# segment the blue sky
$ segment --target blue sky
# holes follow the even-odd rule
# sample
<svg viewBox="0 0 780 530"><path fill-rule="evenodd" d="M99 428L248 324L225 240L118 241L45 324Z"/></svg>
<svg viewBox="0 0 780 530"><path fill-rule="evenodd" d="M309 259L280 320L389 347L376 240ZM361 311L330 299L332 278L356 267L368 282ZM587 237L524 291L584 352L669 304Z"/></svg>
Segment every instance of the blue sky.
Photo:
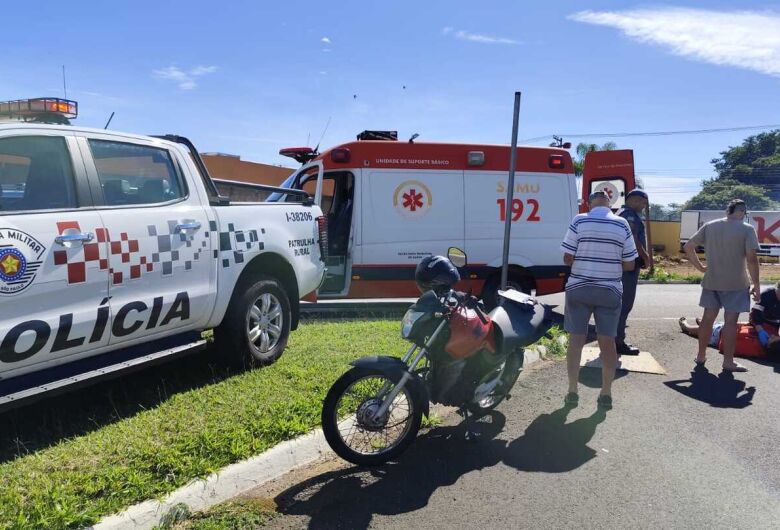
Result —
<svg viewBox="0 0 780 530"><path fill-rule="evenodd" d="M179 133L190 137L202 151L222 151L265 163L295 165L277 154L280 147L317 143L329 118L331 123L321 143L324 147L347 141L363 129L397 129L404 139L417 131L426 140L510 143L513 91L522 90L520 139L556 134L702 129L780 123L780 6L756 2L683 2L658 4L618 1L510 1L350 2L238 2L137 0L133 2L36 2L34 10L20 1L3 6L3 30L0 34L0 99L62 95L61 65L66 65L68 96L80 102L79 125L102 127L112 111L117 112L110 128L139 133ZM634 149L638 172L656 203L680 202L696 192L701 179L712 175L710 159L757 130L684 136L612 138L619 146ZM576 141L606 142L606 138L571 138Z"/></svg>

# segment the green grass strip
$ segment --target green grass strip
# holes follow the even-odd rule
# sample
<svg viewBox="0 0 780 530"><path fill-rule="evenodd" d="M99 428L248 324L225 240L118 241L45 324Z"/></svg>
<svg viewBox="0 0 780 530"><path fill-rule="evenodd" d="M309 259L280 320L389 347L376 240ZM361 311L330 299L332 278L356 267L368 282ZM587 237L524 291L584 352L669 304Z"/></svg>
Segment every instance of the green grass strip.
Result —
<svg viewBox="0 0 780 530"><path fill-rule="evenodd" d="M401 354L407 347L400 338L397 320L307 324L292 334L287 351L273 367L232 374L206 356L195 356L44 402L0 417L0 529L82 528L142 500L161 497L195 479L267 450L274 445L307 432L318 425L322 400L332 382L348 368L348 361L369 354Z"/></svg>

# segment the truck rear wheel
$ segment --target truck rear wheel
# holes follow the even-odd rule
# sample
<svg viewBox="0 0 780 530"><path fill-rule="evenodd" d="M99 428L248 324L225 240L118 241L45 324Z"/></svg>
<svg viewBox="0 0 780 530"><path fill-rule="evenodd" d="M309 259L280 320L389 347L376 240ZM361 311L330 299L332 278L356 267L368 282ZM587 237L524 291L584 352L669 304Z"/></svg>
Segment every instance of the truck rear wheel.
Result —
<svg viewBox="0 0 780 530"><path fill-rule="evenodd" d="M231 359L251 367L269 365L276 361L282 354L286 346L290 331L291 321L291 307L287 294L279 281L270 276L258 275L244 285L249 287L239 286L231 301L222 324L215 331L215 339L220 349L228 349Z"/></svg>

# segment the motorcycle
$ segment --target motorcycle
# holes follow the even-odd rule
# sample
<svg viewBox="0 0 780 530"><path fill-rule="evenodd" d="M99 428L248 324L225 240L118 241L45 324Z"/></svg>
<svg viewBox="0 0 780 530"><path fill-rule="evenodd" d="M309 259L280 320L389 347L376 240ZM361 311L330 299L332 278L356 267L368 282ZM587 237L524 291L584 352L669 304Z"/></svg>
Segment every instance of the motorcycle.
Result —
<svg viewBox="0 0 780 530"><path fill-rule="evenodd" d="M402 358L382 355L361 358L351 363L352 367L332 385L323 403L321 425L328 444L341 458L358 465L369 466L382 464L400 455L416 437L424 415L428 416L430 402L457 407L466 420L466 437L473 436L468 426L470 413L473 420L507 399L522 370L525 348L540 339L552 326L550 308L538 302L534 297L516 290L499 291L500 304L487 314L481 301L469 293L455 291L453 287L459 279L457 268L466 267L467 260L464 252L452 246L446 258L440 256L425 258L429 266L421 272L422 261L415 276L423 294L408 310L402 320L401 336L412 344ZM425 283L419 278L435 267L455 272L438 276L435 283Z"/></svg>

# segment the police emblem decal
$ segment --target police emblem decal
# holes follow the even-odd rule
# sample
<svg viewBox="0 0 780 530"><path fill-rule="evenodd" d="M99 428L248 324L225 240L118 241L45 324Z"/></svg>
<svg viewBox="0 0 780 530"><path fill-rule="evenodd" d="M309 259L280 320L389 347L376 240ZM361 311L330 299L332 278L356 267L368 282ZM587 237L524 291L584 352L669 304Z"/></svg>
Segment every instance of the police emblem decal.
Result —
<svg viewBox="0 0 780 530"><path fill-rule="evenodd" d="M22 291L30 285L34 280L38 271L42 264L41 260L46 250L43 245L30 235L12 228L0 228L0 295L12 295Z"/></svg>

